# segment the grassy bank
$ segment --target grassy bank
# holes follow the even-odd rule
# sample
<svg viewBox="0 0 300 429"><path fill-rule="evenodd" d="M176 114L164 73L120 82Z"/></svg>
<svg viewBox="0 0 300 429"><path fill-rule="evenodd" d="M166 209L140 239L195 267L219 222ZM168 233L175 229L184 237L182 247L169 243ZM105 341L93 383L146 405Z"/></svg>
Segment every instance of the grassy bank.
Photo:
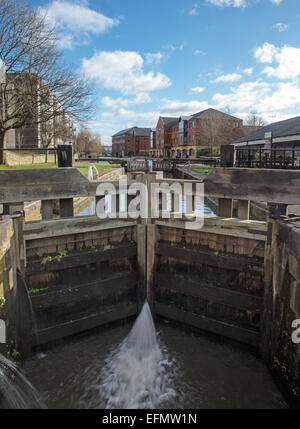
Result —
<svg viewBox="0 0 300 429"><path fill-rule="evenodd" d="M119 165L115 164L108 164L98 163L94 163L99 173L100 172L104 170L109 169L113 167L119 167ZM83 174L86 178L88 175L88 168L89 164L87 163L88 164L83 164L76 168Z"/></svg>
<svg viewBox="0 0 300 429"><path fill-rule="evenodd" d="M196 173L203 174L207 174L207 175L213 172L211 171L214 171L214 168L192 168L192 171Z"/></svg>
<svg viewBox="0 0 300 429"><path fill-rule="evenodd" d="M50 163L34 164L18 165L14 166L10 166L0 165L0 171L3 170L11 170L38 169L53 168L57 166L53 163L49 162ZM114 167L118 167L119 165L106 164L100 163L96 163L94 164L99 172ZM87 163L80 165L80 166L76 168L86 177L88 176L88 168L89 164Z"/></svg>
<svg viewBox="0 0 300 429"><path fill-rule="evenodd" d="M51 168L55 167L55 166L54 162L47 162L49 163L34 164L30 164L20 165L10 166L0 165L0 171L3 170L14 170L25 169L29 169L38 168L36 169L43 168Z"/></svg>

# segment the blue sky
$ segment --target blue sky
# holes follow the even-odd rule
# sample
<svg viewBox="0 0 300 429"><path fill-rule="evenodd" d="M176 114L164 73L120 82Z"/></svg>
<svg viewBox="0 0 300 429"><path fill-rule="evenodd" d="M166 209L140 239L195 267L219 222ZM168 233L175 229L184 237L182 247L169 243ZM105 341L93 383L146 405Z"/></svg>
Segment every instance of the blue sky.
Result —
<svg viewBox="0 0 300 429"><path fill-rule="evenodd" d="M168 116L188 115L212 107L228 112L243 119L253 110L262 115L268 123L300 115L300 0L141 0L30 0L31 4L46 11L51 21L56 23L59 33L59 45L69 63L86 74L94 83L97 113L88 126L102 135L104 143L111 144L111 135L120 130L135 125L155 128L159 115Z"/></svg>

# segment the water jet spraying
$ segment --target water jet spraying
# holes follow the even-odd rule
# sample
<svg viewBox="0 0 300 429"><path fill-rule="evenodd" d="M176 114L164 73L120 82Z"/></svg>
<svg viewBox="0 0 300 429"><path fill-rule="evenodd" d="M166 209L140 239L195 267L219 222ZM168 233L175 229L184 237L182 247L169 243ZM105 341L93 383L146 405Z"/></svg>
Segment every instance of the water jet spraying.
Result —
<svg viewBox="0 0 300 429"><path fill-rule="evenodd" d="M145 408L152 409L162 407L165 402L176 396L176 393L173 387L175 375L175 360L169 358L167 352L160 345L157 336L149 305L146 301L141 312L129 334L120 345L117 350L108 357L101 374L101 379L100 393L106 404L107 409L126 409Z"/></svg>

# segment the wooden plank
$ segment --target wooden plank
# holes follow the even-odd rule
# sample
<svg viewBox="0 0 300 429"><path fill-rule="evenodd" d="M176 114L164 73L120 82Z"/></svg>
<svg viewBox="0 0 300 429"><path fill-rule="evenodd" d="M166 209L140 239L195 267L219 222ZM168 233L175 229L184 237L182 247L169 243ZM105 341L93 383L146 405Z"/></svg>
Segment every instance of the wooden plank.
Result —
<svg viewBox="0 0 300 429"><path fill-rule="evenodd" d="M68 168L31 169L25 170L6 170L0 171L0 203L30 202L31 201L64 199L80 197L94 197L98 186L101 182L91 182L85 177L75 168ZM119 181L110 182L115 186L117 193L119 188ZM133 182L128 181L128 187Z"/></svg>
<svg viewBox="0 0 300 429"><path fill-rule="evenodd" d="M95 251L81 252L74 255L68 255L63 257L60 261L55 259L53 261L49 261L44 264L36 262L28 263L26 273L28 275L38 274L43 273L55 271L60 271L68 268L72 268L89 264L93 263L100 262L117 259L134 257L137 253L137 249L135 243L134 245L124 246L109 250L96 252Z"/></svg>
<svg viewBox="0 0 300 429"><path fill-rule="evenodd" d="M66 199L61 199L59 200L60 208L60 217L62 218L66 218L74 216L74 209L73 198L70 198Z"/></svg>
<svg viewBox="0 0 300 429"><path fill-rule="evenodd" d="M181 276L175 275L170 276L169 274L163 273L157 273L156 278L156 282L158 289L165 289L174 291L184 295L196 297L211 301L231 307L246 310L255 310L253 311L261 310L263 302L262 298L244 293L210 285L202 284L200 279L196 282Z"/></svg>
<svg viewBox="0 0 300 429"><path fill-rule="evenodd" d="M158 243L156 250L157 254L193 263L203 264L225 269L234 270L241 272L254 271L258 273L263 273L263 261L256 261L250 258L239 256L225 255L216 255L212 252L199 249L195 250L171 246L165 243Z"/></svg>
<svg viewBox="0 0 300 429"><path fill-rule="evenodd" d="M28 240L55 237L72 234L100 231L101 230L116 229L120 228L136 226L136 222L130 221L113 220L109 219L105 220L101 220L96 216L89 216L85 217L78 217L66 219L60 219L45 221L38 221L25 223L24 228L25 239Z"/></svg>
<svg viewBox="0 0 300 429"><path fill-rule="evenodd" d="M31 300L34 311L38 311L64 304L69 304L87 300L94 297L103 297L135 288L137 279L136 277L136 273L132 273L122 273L122 274L111 278L95 282L77 286L67 287L61 289L48 292L38 295L32 295Z"/></svg>
<svg viewBox="0 0 300 429"><path fill-rule="evenodd" d="M254 228L262 231L266 231L266 221L258 221L233 218L228 218L224 219L217 216L204 216L204 227L214 227L216 226L220 228L233 229L245 230L246 231L250 228ZM179 219L177 220L166 221L164 220L157 220L156 222L159 226L159 224L172 225L172 226L181 228L185 221L186 220Z"/></svg>
<svg viewBox="0 0 300 429"><path fill-rule="evenodd" d="M205 195L219 198L230 198L240 200L247 200L273 203L296 204L300 204L300 171L288 170L256 169L238 168L217 168L209 175L204 180Z"/></svg>
<svg viewBox="0 0 300 429"><path fill-rule="evenodd" d="M122 320L137 315L137 304L128 304L121 306L117 306L107 311L77 320L54 326L38 331L33 344L35 346L43 344L72 335L92 329L104 325Z"/></svg>
<svg viewBox="0 0 300 429"><path fill-rule="evenodd" d="M228 218L232 218L233 212L233 203L232 199L224 198L219 198L218 211L218 216L221 217Z"/></svg>
<svg viewBox="0 0 300 429"><path fill-rule="evenodd" d="M147 242L147 232L146 230L147 226L143 224L138 224L136 228L137 253L137 258L138 280L138 296L137 298L139 311L143 305L146 298L146 274L147 270L146 266L147 262L146 250Z"/></svg>
<svg viewBox="0 0 300 429"><path fill-rule="evenodd" d="M155 250L157 234L156 233L156 225L152 224L147 224L147 256L146 273L147 271L146 281L147 299L152 309L153 306L153 288L154 284L155 262Z"/></svg>
<svg viewBox="0 0 300 429"><path fill-rule="evenodd" d="M248 220L250 216L250 201L246 200L239 200L238 203L238 218L240 219L244 219Z"/></svg>
<svg viewBox="0 0 300 429"><path fill-rule="evenodd" d="M261 222L257 225L248 223L249 224L244 224L240 221L233 223L233 219L223 219L220 222L218 218L214 218L216 221L205 219L205 223L201 230L195 228L195 231L202 233L209 233L229 236L236 237L252 239L261 241L265 241L266 231L266 222ZM157 220L155 223L156 225L169 228L185 229L185 221L181 220L171 220L165 221L161 220Z"/></svg>
<svg viewBox="0 0 300 429"><path fill-rule="evenodd" d="M42 201L41 204L41 209L42 219L45 220L49 220L53 218L54 205L54 201L52 200L48 200L46 201Z"/></svg>
<svg viewBox="0 0 300 429"><path fill-rule="evenodd" d="M82 196L95 196L98 183L91 183L75 168L56 168L52 169L32 169L26 170L0 171L0 203L13 203L19 201L27 201L50 200Z"/></svg>
<svg viewBox="0 0 300 429"><path fill-rule="evenodd" d="M155 302L155 314L165 318L204 330L215 334L242 342L252 346L257 347L259 342L259 333L248 329L242 328L236 325L227 323L206 317L205 316L187 312L173 307Z"/></svg>

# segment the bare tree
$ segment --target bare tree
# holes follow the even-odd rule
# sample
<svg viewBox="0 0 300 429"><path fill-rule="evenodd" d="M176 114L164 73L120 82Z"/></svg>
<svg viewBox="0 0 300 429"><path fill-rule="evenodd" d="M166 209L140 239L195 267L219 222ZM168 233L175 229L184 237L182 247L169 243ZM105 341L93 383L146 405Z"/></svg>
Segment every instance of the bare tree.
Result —
<svg viewBox="0 0 300 429"><path fill-rule="evenodd" d="M61 115L40 124L40 141L41 145L44 149L47 149L52 146L55 147L59 144L74 144L74 139L73 128L68 117L62 113ZM46 164L48 160L48 151L46 150L45 157Z"/></svg>
<svg viewBox="0 0 300 429"><path fill-rule="evenodd" d="M250 126L263 126L267 125L267 123L262 116L257 114L255 111L251 111L249 115L247 116L246 120L246 124Z"/></svg>
<svg viewBox="0 0 300 429"><path fill-rule="evenodd" d="M28 124L38 124L45 123L58 116L64 111L75 121L82 123L89 119L93 111L91 99L91 90L86 80L82 78L71 68L64 64L61 52L57 49L55 28L49 26L46 15L42 15L39 10L30 8L26 3L21 3L16 0L0 0L0 55L2 66L6 68L4 73L0 74L1 84L0 103L0 149L4 148L6 133L11 129L16 129ZM3 151L0 151L0 163L3 163Z"/></svg>
<svg viewBox="0 0 300 429"><path fill-rule="evenodd" d="M101 137L99 134L95 133L87 129L82 129L79 133L76 140L77 152L88 154L94 153L98 154L102 154L102 142Z"/></svg>

